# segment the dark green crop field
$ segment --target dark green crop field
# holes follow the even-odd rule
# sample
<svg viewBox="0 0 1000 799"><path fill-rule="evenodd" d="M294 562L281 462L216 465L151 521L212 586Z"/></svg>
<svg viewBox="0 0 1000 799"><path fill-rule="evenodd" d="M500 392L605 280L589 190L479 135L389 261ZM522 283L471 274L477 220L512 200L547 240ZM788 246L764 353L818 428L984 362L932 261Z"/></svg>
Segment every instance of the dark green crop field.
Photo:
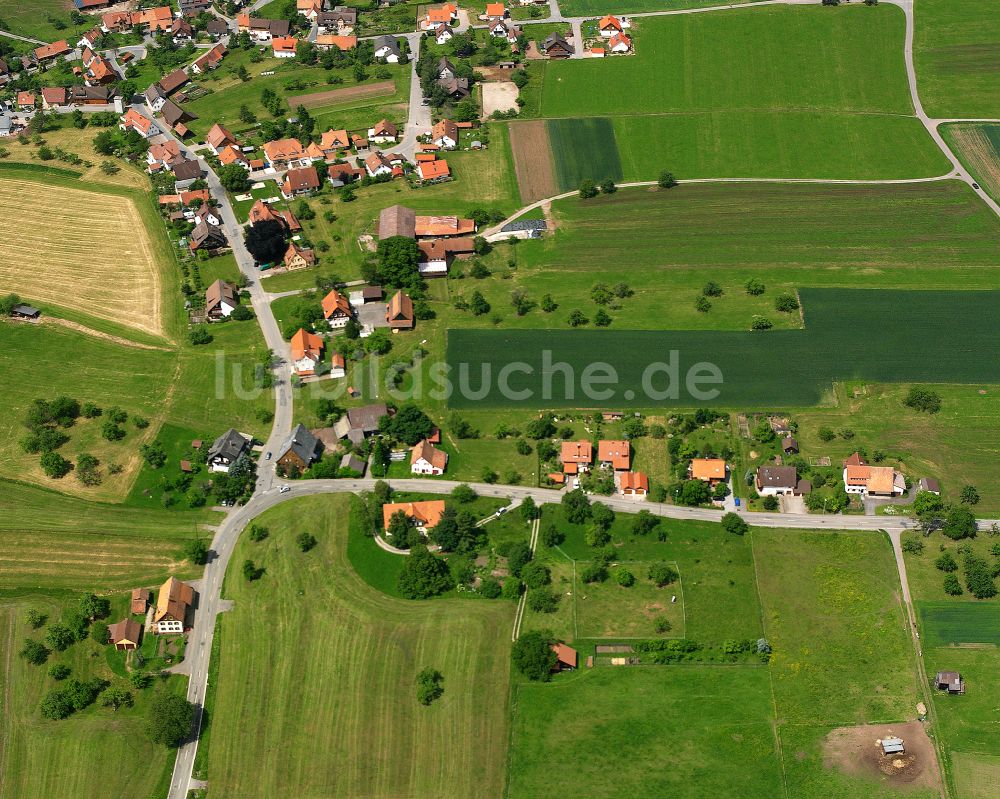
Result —
<svg viewBox="0 0 1000 799"><path fill-rule="evenodd" d="M453 407L589 407L620 406L641 408L698 404L758 407L815 405L835 380L859 379L881 382L1000 383L1000 330L993 321L1000 315L1000 292L805 289L800 292L806 326L800 330L739 331L450 330L447 351L453 388L449 403Z"/></svg>
<svg viewBox="0 0 1000 799"><path fill-rule="evenodd" d="M609 118L586 118L582 119L555 119L546 121L546 125L560 189L567 191L579 187L583 180L589 179L599 183L607 179L620 181L623 175L614 128Z"/></svg>
<svg viewBox="0 0 1000 799"><path fill-rule="evenodd" d="M1000 645L1000 604L977 602L921 601L917 603L922 627L922 634L927 646L947 646L955 644L989 644Z"/></svg>

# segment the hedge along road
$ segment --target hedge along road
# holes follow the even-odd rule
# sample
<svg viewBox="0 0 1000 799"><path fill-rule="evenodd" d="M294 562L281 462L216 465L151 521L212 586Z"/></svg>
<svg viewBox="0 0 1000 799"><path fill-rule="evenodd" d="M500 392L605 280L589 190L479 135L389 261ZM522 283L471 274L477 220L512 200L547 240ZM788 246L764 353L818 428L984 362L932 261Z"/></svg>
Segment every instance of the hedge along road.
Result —
<svg viewBox="0 0 1000 799"><path fill-rule="evenodd" d="M453 390L448 400L449 407L585 408L611 405L635 408L705 405L732 407L815 406L834 381L856 379L884 382L1000 383L1000 329L991 321L1000 316L1000 292L824 289L803 289L800 293L806 328L797 330L725 331L502 330L462 329L448 332L447 358ZM689 387L687 376L699 379Z"/></svg>

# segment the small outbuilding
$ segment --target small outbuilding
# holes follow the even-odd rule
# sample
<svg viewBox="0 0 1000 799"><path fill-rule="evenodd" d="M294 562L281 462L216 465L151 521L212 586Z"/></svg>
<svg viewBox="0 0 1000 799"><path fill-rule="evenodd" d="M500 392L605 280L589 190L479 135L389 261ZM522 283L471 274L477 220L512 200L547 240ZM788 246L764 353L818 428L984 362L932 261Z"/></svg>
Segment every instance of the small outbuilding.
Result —
<svg viewBox="0 0 1000 799"><path fill-rule="evenodd" d="M139 644L142 630L141 625L137 622L131 619L124 619L114 624L108 626L109 635L109 642L114 646L116 650L133 650L137 648Z"/></svg>
<svg viewBox="0 0 1000 799"><path fill-rule="evenodd" d="M799 445L796 439L792 436L788 436L782 440L782 450L784 454L799 454Z"/></svg>
<svg viewBox="0 0 1000 799"><path fill-rule="evenodd" d="M965 690L964 682L959 672L955 671L938 671L935 677L935 687L939 690L946 691L950 694L964 694Z"/></svg>
<svg viewBox="0 0 1000 799"><path fill-rule="evenodd" d="M880 742L883 754L888 755L905 753L904 741L900 738L891 736L883 739Z"/></svg>
<svg viewBox="0 0 1000 799"><path fill-rule="evenodd" d="M40 310L28 305L20 304L13 307L11 311L11 316L16 319L36 321L40 318L41 314Z"/></svg>
<svg viewBox="0 0 1000 799"><path fill-rule="evenodd" d="M553 671L561 671L565 670L576 669L578 665L578 652L561 641L551 644L551 649L556 655L556 663L553 667Z"/></svg>

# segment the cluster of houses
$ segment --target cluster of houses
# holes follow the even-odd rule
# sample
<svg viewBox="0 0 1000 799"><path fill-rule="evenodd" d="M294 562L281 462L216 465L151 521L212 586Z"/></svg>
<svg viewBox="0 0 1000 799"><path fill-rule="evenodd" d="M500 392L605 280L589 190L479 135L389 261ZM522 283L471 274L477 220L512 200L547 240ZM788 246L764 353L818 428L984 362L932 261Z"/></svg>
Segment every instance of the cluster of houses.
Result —
<svg viewBox="0 0 1000 799"><path fill-rule="evenodd" d="M626 17L616 17L612 15L607 15L598 20L597 27L601 42L595 43L586 50L586 55L590 57L604 57L608 55L626 55L634 53L632 37L626 31L631 28L631 21Z"/></svg>
<svg viewBox="0 0 1000 799"><path fill-rule="evenodd" d="M413 209L400 205L395 205L381 210L377 224L377 235L380 240L401 235L416 240L421 254L418 266L421 275L427 278L446 276L454 258L466 258L474 254L474 239L477 228L474 220L447 215L429 216L417 215Z"/></svg>
<svg viewBox="0 0 1000 799"><path fill-rule="evenodd" d="M857 451L843 461L843 482L846 493L863 498L881 499L901 496L907 492L904 474L890 466L871 466ZM758 467L754 485L761 496L800 496L810 493L812 486L810 481L800 478L795 466L769 464ZM788 437L783 443L783 450L787 452L798 452L794 439ZM937 490L937 483L924 480L921 484Z"/></svg>
<svg viewBox="0 0 1000 799"><path fill-rule="evenodd" d="M596 464L599 468L613 471L616 488L622 496L645 497L649 491L649 478L644 472L631 471L631 459L632 455L630 442L626 440L598 440ZM551 482L561 485L571 483L575 487L579 487L579 475L590 471L595 466L594 448L592 442L585 440L562 442L560 453L562 471L550 473L548 477Z"/></svg>

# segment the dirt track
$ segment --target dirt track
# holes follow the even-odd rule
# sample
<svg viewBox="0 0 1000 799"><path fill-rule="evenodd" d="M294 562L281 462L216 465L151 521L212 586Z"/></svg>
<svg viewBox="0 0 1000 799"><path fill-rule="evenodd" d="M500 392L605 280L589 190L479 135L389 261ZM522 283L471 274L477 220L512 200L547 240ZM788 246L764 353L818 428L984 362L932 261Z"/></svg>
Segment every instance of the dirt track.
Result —
<svg viewBox="0 0 1000 799"><path fill-rule="evenodd" d="M557 194L559 190L556 181L545 122L541 120L535 121L515 122L509 125L511 147L514 160L515 170L523 202L527 204Z"/></svg>
<svg viewBox="0 0 1000 799"><path fill-rule="evenodd" d="M377 83L331 90L323 92L292 96L287 98L289 107L293 109L300 105L309 108L337 104L353 100L383 95L394 94L396 87L394 81L388 80Z"/></svg>

